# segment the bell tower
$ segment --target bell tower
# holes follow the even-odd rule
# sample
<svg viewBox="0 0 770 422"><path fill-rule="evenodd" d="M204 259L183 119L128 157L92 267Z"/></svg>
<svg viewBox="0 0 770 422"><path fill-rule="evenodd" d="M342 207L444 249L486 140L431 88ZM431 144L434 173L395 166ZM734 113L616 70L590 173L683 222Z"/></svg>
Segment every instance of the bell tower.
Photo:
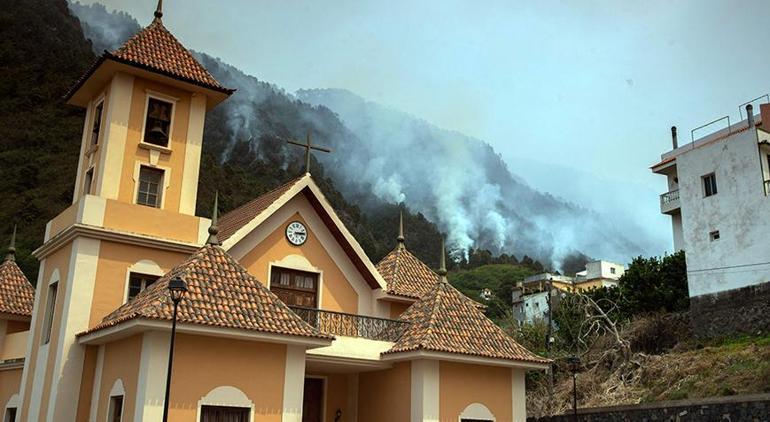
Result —
<svg viewBox="0 0 770 422"><path fill-rule="evenodd" d="M113 53L105 52L89 70L66 95L68 103L86 108L86 112L73 203L87 195L190 215L194 215L205 112L226 98L234 91L222 87L213 77L163 25L160 2L152 22Z"/></svg>
<svg viewBox="0 0 770 422"><path fill-rule="evenodd" d="M210 221L194 215L195 209L205 113L234 92L222 86L164 26L160 1L152 22L115 51L103 53L66 94L67 103L86 109L76 180L72 204L47 224L43 244L33 253L41 262L20 391L20 421L69 421L94 420L99 410L90 405L94 396L109 393L95 384L102 347L78 343L78 335L93 327L108 314L129 301L163 274L182 261L205 242Z"/></svg>

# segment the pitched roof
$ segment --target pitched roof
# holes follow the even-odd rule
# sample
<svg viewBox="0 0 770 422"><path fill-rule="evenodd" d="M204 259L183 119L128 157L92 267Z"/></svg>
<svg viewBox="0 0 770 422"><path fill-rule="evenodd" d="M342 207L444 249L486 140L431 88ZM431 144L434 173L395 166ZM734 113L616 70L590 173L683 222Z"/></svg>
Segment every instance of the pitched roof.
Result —
<svg viewBox="0 0 770 422"><path fill-rule="evenodd" d="M404 247L401 242L397 247L383 258L376 266L386 283L386 292L390 294L419 299L429 292L439 281L439 276L425 264Z"/></svg>
<svg viewBox="0 0 770 422"><path fill-rule="evenodd" d="M150 25L141 30L113 52L105 51L67 93L64 98L68 99L73 96L93 73L108 59L134 66L220 92L231 94L234 90L223 87L164 26L160 18L155 18Z"/></svg>
<svg viewBox="0 0 770 422"><path fill-rule="evenodd" d="M483 314L472 301L446 282L442 281L435 285L422 299L411 306L399 317L411 323L403 335L390 350L386 351L382 355L414 351L428 351L467 355L490 358L539 363L545 363L549 361L533 354L520 345Z"/></svg>
<svg viewBox="0 0 770 422"><path fill-rule="evenodd" d="M4 313L27 317L31 316L34 302L35 290L10 254L0 265L0 313Z"/></svg>
<svg viewBox="0 0 770 422"><path fill-rule="evenodd" d="M290 181L254 199L222 216L219 220L218 225L219 230L218 235L220 241L224 241L264 211L305 176L301 176Z"/></svg>
<svg viewBox="0 0 770 422"><path fill-rule="evenodd" d="M134 298L104 318L96 327L78 335L84 335L134 319L172 320L173 306L167 290L169 281L179 276L187 283L188 291L178 306L178 322L248 330L266 333L332 339L306 323L219 246L207 244Z"/></svg>

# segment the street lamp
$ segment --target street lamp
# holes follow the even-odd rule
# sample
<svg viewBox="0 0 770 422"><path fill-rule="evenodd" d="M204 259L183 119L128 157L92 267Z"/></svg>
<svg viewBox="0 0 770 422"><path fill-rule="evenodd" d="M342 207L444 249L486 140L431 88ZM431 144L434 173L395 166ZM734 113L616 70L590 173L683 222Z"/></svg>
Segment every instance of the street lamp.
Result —
<svg viewBox="0 0 770 422"><path fill-rule="evenodd" d="M578 421L577 406L576 380L576 374L580 368L581 362L579 357L575 355L572 356L567 359L572 373L573 381L573 421L576 422Z"/></svg>
<svg viewBox="0 0 770 422"><path fill-rule="evenodd" d="M164 406L162 422L168 422L168 417L169 402L171 379L175 336L177 317L178 306L183 296L188 290L186 283L179 277L174 277L169 281L168 288L170 297L174 305L173 312L172 325L167 372Z"/></svg>

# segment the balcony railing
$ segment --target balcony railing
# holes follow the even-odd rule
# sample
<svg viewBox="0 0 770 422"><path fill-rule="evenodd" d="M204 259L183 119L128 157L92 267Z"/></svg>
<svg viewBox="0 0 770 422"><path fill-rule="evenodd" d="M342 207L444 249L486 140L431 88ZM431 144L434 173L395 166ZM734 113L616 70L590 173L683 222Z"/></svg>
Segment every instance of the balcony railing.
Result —
<svg viewBox="0 0 770 422"><path fill-rule="evenodd" d="M660 205L662 213L667 213L679 208L680 208L680 201L679 190L678 189L665 193L660 196Z"/></svg>
<svg viewBox="0 0 770 422"><path fill-rule="evenodd" d="M295 313L306 322L323 333L342 336L355 337L384 341L395 342L402 336L409 323L404 321L365 316L303 307L289 306Z"/></svg>

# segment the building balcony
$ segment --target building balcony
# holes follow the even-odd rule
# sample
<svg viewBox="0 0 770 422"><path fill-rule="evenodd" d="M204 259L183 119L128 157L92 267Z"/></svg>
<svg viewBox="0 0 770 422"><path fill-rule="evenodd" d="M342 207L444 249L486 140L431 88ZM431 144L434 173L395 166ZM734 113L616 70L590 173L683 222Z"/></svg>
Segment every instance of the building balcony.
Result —
<svg viewBox="0 0 770 422"><path fill-rule="evenodd" d="M396 342L403 334L409 323L404 321L351 314L305 307L289 306L297 315L306 322L323 333L340 336L362 338L379 341Z"/></svg>
<svg viewBox="0 0 770 422"><path fill-rule="evenodd" d="M661 213L666 214L672 214L680 209L680 201L679 190L678 189L665 193L660 196L660 201Z"/></svg>

